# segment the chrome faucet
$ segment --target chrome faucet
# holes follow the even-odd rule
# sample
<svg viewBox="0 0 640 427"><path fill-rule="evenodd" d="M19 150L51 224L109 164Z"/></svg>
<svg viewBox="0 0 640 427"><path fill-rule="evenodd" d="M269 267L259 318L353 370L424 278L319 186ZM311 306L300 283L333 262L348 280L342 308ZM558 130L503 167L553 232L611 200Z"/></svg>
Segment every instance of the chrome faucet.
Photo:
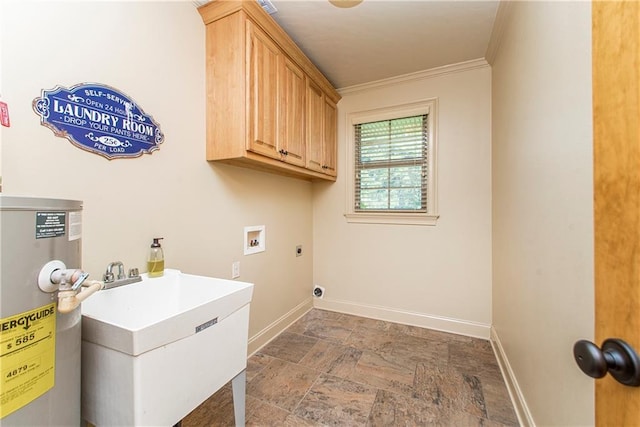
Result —
<svg viewBox="0 0 640 427"><path fill-rule="evenodd" d="M104 285L104 289L108 289L116 287L141 281L142 279L137 268L133 268L129 270L129 276L126 275L124 265L121 261L115 261L108 264L106 271L103 276ZM113 271L114 267L118 268L117 276L115 276Z"/></svg>
<svg viewBox="0 0 640 427"><path fill-rule="evenodd" d="M105 282L109 281L110 282L114 281L114 276L113 269L116 265L118 268L118 274L117 279L119 280L127 278L124 272L124 264L120 261L115 261L108 264L106 272L104 276L104 280Z"/></svg>

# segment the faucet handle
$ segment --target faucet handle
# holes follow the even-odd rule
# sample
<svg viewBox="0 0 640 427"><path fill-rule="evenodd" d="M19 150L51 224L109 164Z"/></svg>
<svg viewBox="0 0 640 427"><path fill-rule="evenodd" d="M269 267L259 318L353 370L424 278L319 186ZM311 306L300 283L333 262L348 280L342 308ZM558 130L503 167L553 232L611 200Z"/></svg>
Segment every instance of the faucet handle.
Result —
<svg viewBox="0 0 640 427"><path fill-rule="evenodd" d="M139 269L137 268L131 268L129 271L129 278L139 277Z"/></svg>
<svg viewBox="0 0 640 427"><path fill-rule="evenodd" d="M106 283L113 282L114 280L114 274L111 272L106 272L103 276L103 281Z"/></svg>
<svg viewBox="0 0 640 427"><path fill-rule="evenodd" d="M88 273L84 272L82 272L76 281L72 286L71 290L75 291L80 288L89 275Z"/></svg>

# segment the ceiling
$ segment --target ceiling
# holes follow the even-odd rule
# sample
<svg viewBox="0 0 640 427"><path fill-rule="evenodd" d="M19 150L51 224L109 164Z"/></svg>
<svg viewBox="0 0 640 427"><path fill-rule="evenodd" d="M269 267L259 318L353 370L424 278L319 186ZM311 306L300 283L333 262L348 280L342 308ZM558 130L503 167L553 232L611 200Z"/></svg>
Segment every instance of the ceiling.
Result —
<svg viewBox="0 0 640 427"><path fill-rule="evenodd" d="M271 0L277 11L272 16L316 65L336 88L343 88L410 73L485 57L497 11L499 1L423 0L404 1L392 0L365 0L357 6L349 9L335 7L325 0Z"/></svg>

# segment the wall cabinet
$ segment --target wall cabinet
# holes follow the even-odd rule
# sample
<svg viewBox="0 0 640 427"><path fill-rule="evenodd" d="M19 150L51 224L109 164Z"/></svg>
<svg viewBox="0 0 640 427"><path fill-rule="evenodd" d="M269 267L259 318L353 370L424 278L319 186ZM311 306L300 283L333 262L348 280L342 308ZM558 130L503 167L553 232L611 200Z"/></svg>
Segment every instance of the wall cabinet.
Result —
<svg viewBox="0 0 640 427"><path fill-rule="evenodd" d="M336 104L341 96L272 18L254 1L214 1L198 9L206 25L207 127L207 160L266 170L299 178L336 180Z"/></svg>
<svg viewBox="0 0 640 427"><path fill-rule="evenodd" d="M337 143L336 132L337 123L336 106L334 102L324 94L322 90L312 82L307 81L307 115L306 119L307 127L307 167L311 170L326 174L335 177L336 175L336 147Z"/></svg>
<svg viewBox="0 0 640 427"><path fill-rule="evenodd" d="M279 123L281 148L279 152L284 157L283 160L289 163L304 167L306 164L306 141L304 115L305 111L305 86L306 78L302 70L286 57L283 57L281 62L280 89Z"/></svg>
<svg viewBox="0 0 640 427"><path fill-rule="evenodd" d="M277 127L278 113L278 68L282 56L280 50L270 39L267 35L247 22L247 36L249 40L249 120L248 149L266 156L278 158L278 131Z"/></svg>
<svg viewBox="0 0 640 427"><path fill-rule="evenodd" d="M323 136L323 163L322 168L325 173L335 177L337 173L337 106L331 99L324 95Z"/></svg>

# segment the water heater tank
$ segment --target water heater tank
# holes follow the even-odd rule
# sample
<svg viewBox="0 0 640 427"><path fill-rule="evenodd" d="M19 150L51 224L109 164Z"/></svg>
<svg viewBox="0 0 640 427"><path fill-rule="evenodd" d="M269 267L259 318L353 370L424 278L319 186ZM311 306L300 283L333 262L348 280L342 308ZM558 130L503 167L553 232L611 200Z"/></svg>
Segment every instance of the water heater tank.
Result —
<svg viewBox="0 0 640 427"><path fill-rule="evenodd" d="M0 195L0 426L79 426L81 422L80 406L81 340L81 312L80 307L65 315L57 312L57 292L43 292L38 285L38 276L42 267L49 261L58 260L71 268L81 268L81 202L76 201Z"/></svg>

